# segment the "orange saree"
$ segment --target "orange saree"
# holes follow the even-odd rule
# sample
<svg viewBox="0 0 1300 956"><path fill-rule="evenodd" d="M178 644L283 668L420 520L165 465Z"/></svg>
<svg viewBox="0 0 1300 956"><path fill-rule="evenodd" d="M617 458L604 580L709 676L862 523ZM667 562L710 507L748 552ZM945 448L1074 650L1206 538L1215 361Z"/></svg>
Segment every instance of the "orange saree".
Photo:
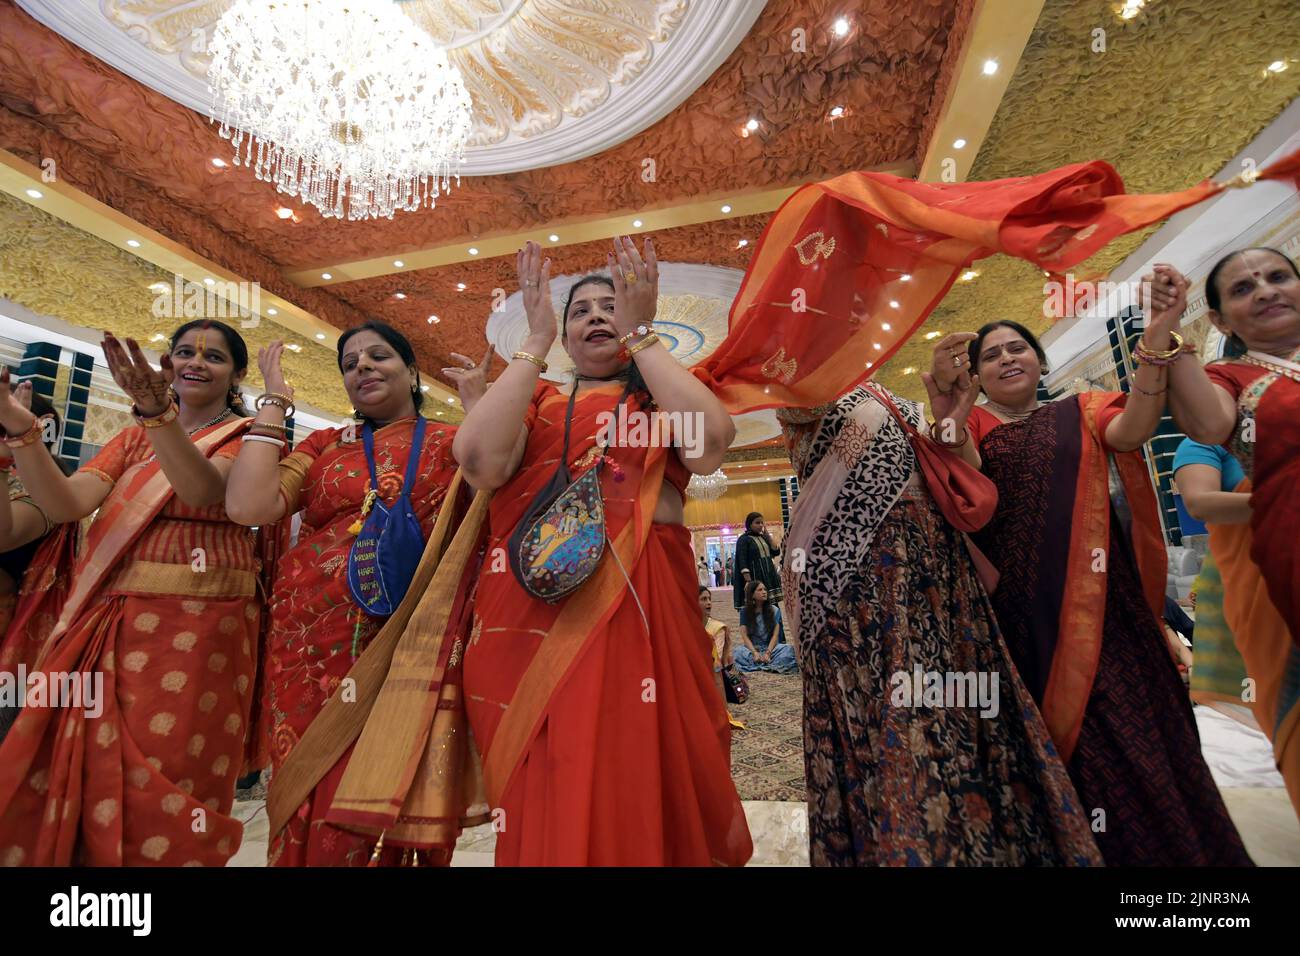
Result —
<svg viewBox="0 0 1300 956"><path fill-rule="evenodd" d="M497 831L497 865L743 865L752 853L751 839L729 770L729 724L712 675L711 642L700 621L689 536L685 528L650 522L665 476L681 491L687 476L671 448L617 448L612 454L624 473L620 482L607 470L601 477L610 554L578 591L553 605L528 596L510 571L505 555L508 538L533 498L553 474L562 448L567 397L551 386L540 385L526 421L530 435L521 469L492 499L488 547L478 591L472 635L465 654L465 694ZM570 460L578 461L595 446L597 414L613 409L620 388L608 385L583 392L575 406Z"/></svg>
<svg viewBox="0 0 1300 956"><path fill-rule="evenodd" d="M143 429L136 427L121 432L84 468L114 486L91 527L59 617L36 662L35 676L52 687L81 685L76 701L28 700L0 749L0 861L8 865L222 865L238 850L243 826L230 815L237 775L244 761L261 603L256 592L258 566L253 532L229 522L221 505L198 509L180 503L157 463ZM238 419L200 431L193 440L206 456L234 456L248 420Z"/></svg>

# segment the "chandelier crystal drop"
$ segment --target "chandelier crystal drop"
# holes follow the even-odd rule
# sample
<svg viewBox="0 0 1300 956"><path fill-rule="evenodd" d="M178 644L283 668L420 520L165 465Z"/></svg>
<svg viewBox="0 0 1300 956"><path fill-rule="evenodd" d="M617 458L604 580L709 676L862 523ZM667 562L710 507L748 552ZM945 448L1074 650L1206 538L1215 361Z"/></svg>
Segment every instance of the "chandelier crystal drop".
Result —
<svg viewBox="0 0 1300 956"><path fill-rule="evenodd" d="M393 218L395 212L434 206L439 192L450 192L452 177L457 180L472 122L471 103L458 70L448 62L445 52L389 0L236 0L217 23L209 49L212 58L207 80L212 94L211 118L235 149L234 163L252 168L258 178L317 207L325 217L352 219Z"/></svg>
<svg viewBox="0 0 1300 956"><path fill-rule="evenodd" d="M693 475L690 479L686 488L688 496L699 499L711 501L716 500L724 494L728 486L728 479L722 468L708 475Z"/></svg>

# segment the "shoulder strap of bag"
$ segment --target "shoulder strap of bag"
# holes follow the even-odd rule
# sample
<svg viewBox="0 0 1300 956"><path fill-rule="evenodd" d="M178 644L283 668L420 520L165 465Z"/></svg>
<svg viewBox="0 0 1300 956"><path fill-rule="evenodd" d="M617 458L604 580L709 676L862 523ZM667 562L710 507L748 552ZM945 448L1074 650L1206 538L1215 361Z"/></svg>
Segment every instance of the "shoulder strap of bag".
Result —
<svg viewBox="0 0 1300 956"><path fill-rule="evenodd" d="M426 419L417 415L413 431L411 448L404 475L403 487L399 497L409 498L418 470L418 464L421 453L426 423ZM362 433L364 450L369 472L371 489L377 492L378 488L373 431L371 423L365 422Z"/></svg>
<svg viewBox="0 0 1300 956"><path fill-rule="evenodd" d="M903 429L909 440L920 437L920 433L906 418L887 394L871 385L866 385L867 390L876 397Z"/></svg>

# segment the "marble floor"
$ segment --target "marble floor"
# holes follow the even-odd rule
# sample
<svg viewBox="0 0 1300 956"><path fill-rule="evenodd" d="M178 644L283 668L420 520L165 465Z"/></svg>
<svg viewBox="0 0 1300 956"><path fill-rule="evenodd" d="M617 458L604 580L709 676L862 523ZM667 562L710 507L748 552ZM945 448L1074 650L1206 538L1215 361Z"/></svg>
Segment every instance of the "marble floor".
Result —
<svg viewBox="0 0 1300 956"><path fill-rule="evenodd" d="M1203 707L1195 708L1205 756L1228 809L1254 861L1261 866L1300 866L1300 825L1277 771L1273 768L1271 747L1264 735L1226 713ZM756 850L749 866L808 866L807 812L802 802L747 801L743 803ZM265 866L268 836L264 801L237 802L234 813L245 823L245 837L238 854L229 862L231 866ZM495 835L488 824L466 832L457 845L452 866L492 866Z"/></svg>

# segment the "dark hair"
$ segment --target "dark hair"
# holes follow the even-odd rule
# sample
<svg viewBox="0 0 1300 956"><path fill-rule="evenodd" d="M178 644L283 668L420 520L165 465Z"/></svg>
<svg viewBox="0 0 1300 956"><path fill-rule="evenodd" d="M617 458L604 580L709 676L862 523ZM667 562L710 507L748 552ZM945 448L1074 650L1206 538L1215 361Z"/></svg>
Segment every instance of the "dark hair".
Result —
<svg viewBox="0 0 1300 956"><path fill-rule="evenodd" d="M615 288L613 280L607 275L599 273L584 275L571 285L567 294L561 319L561 340L567 339L567 323L572 302L577 289L588 284L598 284L606 286L613 292ZM649 391L636 363L632 362L629 369L629 378L630 394L644 401L649 400Z"/></svg>
<svg viewBox="0 0 1300 956"><path fill-rule="evenodd" d="M751 527L754 520L762 517L762 513L758 512L750 512L745 519L745 527L747 533L751 532Z"/></svg>
<svg viewBox="0 0 1300 956"><path fill-rule="evenodd" d="M337 360L339 371L343 372L343 359L345 345L350 338L363 331L371 331L381 337L388 345L394 349L409 368L415 368L416 380L412 395L414 407L418 414L424 404L424 395L421 387L420 376L415 352L408 339L400 332L388 324L378 320L370 320L362 324L345 330L339 338L337 344Z"/></svg>
<svg viewBox="0 0 1300 956"><path fill-rule="evenodd" d="M997 320L984 325L977 331L977 338L970 343L968 351L971 371L978 374L979 358L986 337L998 328L1007 328L1013 330L1025 340L1035 352L1041 364L1045 369L1048 363L1044 349L1036 336L1021 324L1011 320Z"/></svg>
<svg viewBox="0 0 1300 956"><path fill-rule="evenodd" d="M709 593L711 597L711 590L708 586L704 585L700 585L698 590L697 599L700 594Z"/></svg>
<svg viewBox="0 0 1300 956"><path fill-rule="evenodd" d="M742 610L742 622L746 619L750 622L749 627L755 627L757 610L754 595L758 587L762 586L766 588L765 582L758 580L752 580L746 584L744 591L744 606ZM775 617L769 590L768 598L764 601L763 614L767 637L770 641L775 625Z"/></svg>
<svg viewBox="0 0 1300 956"><path fill-rule="evenodd" d="M187 332L197 329L214 329L222 334L230 351L235 375L245 372L248 368L249 354L247 345L239 332L229 325L221 321L209 319L198 319L183 324L174 331L170 340L169 349L174 351L178 342ZM242 416L248 415L239 386L233 379L227 397L227 405L233 411Z"/></svg>

